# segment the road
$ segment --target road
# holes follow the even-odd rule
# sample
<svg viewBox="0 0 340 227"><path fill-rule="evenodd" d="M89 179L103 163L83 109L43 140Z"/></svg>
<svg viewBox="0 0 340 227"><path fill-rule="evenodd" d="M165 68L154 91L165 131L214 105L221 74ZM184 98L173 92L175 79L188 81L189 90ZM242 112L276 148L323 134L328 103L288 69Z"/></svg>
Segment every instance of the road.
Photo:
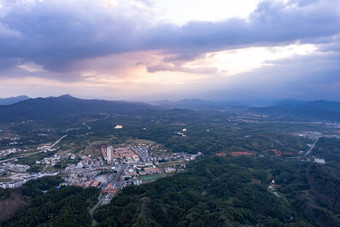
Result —
<svg viewBox="0 0 340 227"><path fill-rule="evenodd" d="M25 157L40 153L41 153L45 151L36 151L38 152L28 153L30 154L25 154L18 156L17 157L3 160L0 161L0 163L11 161L16 159Z"/></svg>
<svg viewBox="0 0 340 227"><path fill-rule="evenodd" d="M18 158L21 158L29 156L40 153L44 152L46 150L41 150L43 151L32 152L34 153L25 154L18 156L17 157L3 160L0 161L0 163L6 162L14 160ZM57 145L59 142L67 136L69 135L67 134L63 136L59 139L53 144L51 146L50 145L48 149L50 149Z"/></svg>
<svg viewBox="0 0 340 227"><path fill-rule="evenodd" d="M63 136L53 144L49 147L49 149L53 148L55 146L63 139L69 135L67 134Z"/></svg>
<svg viewBox="0 0 340 227"><path fill-rule="evenodd" d="M86 123L82 123L83 125L84 126L88 128L88 130L91 130L91 126L87 125ZM109 118L110 116L110 114L104 113L106 115L105 118L102 119L105 120ZM99 120L101 119L96 119L94 120L89 122L89 123L94 122Z"/></svg>
<svg viewBox="0 0 340 227"><path fill-rule="evenodd" d="M110 183L112 184L112 187L116 187L115 186L118 180L123 172L128 166L127 164L123 165L122 167L117 173ZM94 211L103 201L105 199L106 193L102 193L99 197L99 201L95 204L95 206L91 208L90 213L92 220L93 222L94 220L93 215Z"/></svg>
<svg viewBox="0 0 340 227"><path fill-rule="evenodd" d="M118 171L116 175L110 183L112 184L112 187L116 187L115 186L118 180L122 173L128 166L127 164L124 164L120 170Z"/></svg>
<svg viewBox="0 0 340 227"><path fill-rule="evenodd" d="M310 154L313 148L314 148L320 137L317 137L317 138L313 144L304 156L306 156Z"/></svg>
<svg viewBox="0 0 340 227"><path fill-rule="evenodd" d="M85 123L82 123L84 126L88 128L88 130L92 130L90 129L92 128Z"/></svg>
<svg viewBox="0 0 340 227"><path fill-rule="evenodd" d="M43 152L41 151L37 151L39 152L36 152L28 154L21 155L14 158L4 159L6 160L1 160L0 163L11 161L19 158L25 157L39 153Z"/></svg>
<svg viewBox="0 0 340 227"><path fill-rule="evenodd" d="M85 148L83 156L84 155L85 155L89 146L90 146L92 145L87 145Z"/></svg>
<svg viewBox="0 0 340 227"><path fill-rule="evenodd" d="M111 115L106 113L105 112L106 116L103 120L105 120L109 118L110 116Z"/></svg>
<svg viewBox="0 0 340 227"><path fill-rule="evenodd" d="M48 165L47 163L42 172L46 172L45 171L48 166Z"/></svg>
<svg viewBox="0 0 340 227"><path fill-rule="evenodd" d="M97 203L96 203L94 207L91 208L90 213L92 220L92 226L94 226L94 222L93 224L94 220L93 215L94 211L102 202L105 198L106 196L106 194L101 194L99 197L99 199Z"/></svg>

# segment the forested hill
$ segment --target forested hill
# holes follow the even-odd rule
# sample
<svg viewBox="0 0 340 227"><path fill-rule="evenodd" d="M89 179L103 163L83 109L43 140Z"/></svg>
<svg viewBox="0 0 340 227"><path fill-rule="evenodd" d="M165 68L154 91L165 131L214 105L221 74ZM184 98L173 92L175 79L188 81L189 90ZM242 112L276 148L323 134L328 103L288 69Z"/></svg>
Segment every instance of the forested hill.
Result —
<svg viewBox="0 0 340 227"><path fill-rule="evenodd" d="M340 180L324 165L284 159L237 157L233 158L212 156L194 162L188 165L187 171L147 184L126 187L114 197L108 205L101 206L95 210L94 216L97 226L162 226L166 227L179 226L238 226L242 225L259 226L340 226ZM98 190L94 188L84 189L72 186L55 188L62 180L58 177L47 177L27 182L23 188L23 195L30 206L11 219L3 222L1 226L91 226L91 219L88 211L97 202ZM43 190L49 191L44 195Z"/></svg>
<svg viewBox="0 0 340 227"><path fill-rule="evenodd" d="M259 113L279 117L288 117L292 119L298 120L317 121L340 121L340 102L336 102L320 100L316 101L308 102L293 100L287 100L277 104L273 106L267 107L257 107L249 108L247 111L255 113Z"/></svg>
<svg viewBox="0 0 340 227"><path fill-rule="evenodd" d="M340 196L333 193L339 193L340 187L339 181L334 175L330 175L325 169L327 167L314 164L302 163L277 159L225 158L214 157L202 160L191 165L187 172L162 179L150 184L129 187L125 189L107 205L96 210L95 217L100 226L229 226L250 225L273 226L339 226L340 222L339 216L340 210L339 202ZM324 196L334 198L328 203L323 201ZM270 183L275 179L275 184Z"/></svg>
<svg viewBox="0 0 340 227"><path fill-rule="evenodd" d="M88 100L75 98L69 95L62 95L64 96L57 97L39 98L26 100L15 104L4 106L0 106L0 122L16 122L26 120L40 120L51 119L61 117L66 118L75 115L80 116L84 114L105 113L114 114L139 113L143 113L156 108L150 105L141 103L132 103L120 101L91 100Z"/></svg>
<svg viewBox="0 0 340 227"><path fill-rule="evenodd" d="M56 188L63 180L59 177L45 177L38 179L29 181L22 187L22 195L26 202L29 203L29 207L18 213L12 219L2 222L0 226L28 226L32 227L39 226L77 226L82 227L87 226L91 226L91 218L87 210L96 203L99 194L99 190L92 187L85 189L78 187L70 186L66 187Z"/></svg>

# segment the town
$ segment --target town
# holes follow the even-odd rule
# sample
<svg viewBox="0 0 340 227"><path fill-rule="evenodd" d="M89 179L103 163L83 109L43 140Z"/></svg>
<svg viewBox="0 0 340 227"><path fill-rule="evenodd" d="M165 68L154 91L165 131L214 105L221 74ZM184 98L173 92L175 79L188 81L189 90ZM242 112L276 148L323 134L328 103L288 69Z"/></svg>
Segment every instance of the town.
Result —
<svg viewBox="0 0 340 227"><path fill-rule="evenodd" d="M193 160L202 155L200 152L196 154L188 154L184 152L178 153L174 153L162 156L154 156L149 154L148 149L148 145L133 145L114 148L111 146L100 148L101 156L97 157L91 157L91 155L79 155L68 153L57 153L50 157L44 158L36 161L36 164L46 165L43 171L36 173L29 172L31 166L27 165L15 164L12 162L5 162L0 165L0 176L7 176L8 181L0 182L0 188L15 188L20 187L29 180L39 178L45 176L50 176L61 175L64 181L61 185L69 186L70 185L84 188L91 187L99 188L101 192L100 203L105 204L109 203L116 193L128 185L139 185L143 183L148 183L172 173L179 172L185 169L186 162ZM50 167L59 167L62 162L70 163L65 168L57 171L45 171Z"/></svg>

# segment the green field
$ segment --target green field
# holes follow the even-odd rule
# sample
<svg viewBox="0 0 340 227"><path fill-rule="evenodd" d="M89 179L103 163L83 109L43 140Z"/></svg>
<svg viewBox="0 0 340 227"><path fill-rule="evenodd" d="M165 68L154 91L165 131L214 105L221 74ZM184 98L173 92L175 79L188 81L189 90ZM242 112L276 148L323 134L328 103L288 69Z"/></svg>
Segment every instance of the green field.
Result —
<svg viewBox="0 0 340 227"><path fill-rule="evenodd" d="M141 178L143 182L148 181L156 180L162 177L158 174L153 174L155 175L148 175L139 177Z"/></svg>

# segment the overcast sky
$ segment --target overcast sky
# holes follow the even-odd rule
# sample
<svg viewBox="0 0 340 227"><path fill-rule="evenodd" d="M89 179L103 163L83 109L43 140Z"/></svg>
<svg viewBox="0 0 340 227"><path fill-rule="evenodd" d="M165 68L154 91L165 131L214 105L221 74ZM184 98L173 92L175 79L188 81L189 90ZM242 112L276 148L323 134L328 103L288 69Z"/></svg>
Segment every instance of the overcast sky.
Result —
<svg viewBox="0 0 340 227"><path fill-rule="evenodd" d="M309 100L316 99L340 100L340 1L334 0L134 0L0 0L0 98L26 94L32 97L58 96L67 93L77 97L90 98L145 100L193 98L226 100L271 99L292 98Z"/></svg>

